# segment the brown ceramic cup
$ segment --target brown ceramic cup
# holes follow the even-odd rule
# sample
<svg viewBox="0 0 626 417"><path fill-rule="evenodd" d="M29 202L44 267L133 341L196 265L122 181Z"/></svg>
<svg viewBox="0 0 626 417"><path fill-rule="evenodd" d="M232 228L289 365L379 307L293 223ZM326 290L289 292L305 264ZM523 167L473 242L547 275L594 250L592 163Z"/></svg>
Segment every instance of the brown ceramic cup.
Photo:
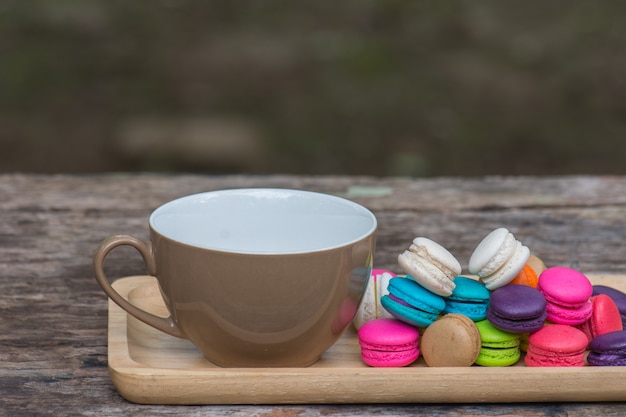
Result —
<svg viewBox="0 0 626 417"><path fill-rule="evenodd" d="M184 197L165 204L154 211L149 218L150 238L148 242L126 235L112 236L104 240L97 249L93 261L97 281L111 299L136 318L170 335L188 339L198 347L210 362L223 367L301 367L313 364L337 339L354 317L370 275L375 244L376 218L369 210L351 201L335 196L305 191L278 189L237 189L210 192ZM158 317L132 304L113 289L104 271L104 263L109 252L120 245L132 246L140 252L146 264L148 273L156 277L170 317Z"/></svg>

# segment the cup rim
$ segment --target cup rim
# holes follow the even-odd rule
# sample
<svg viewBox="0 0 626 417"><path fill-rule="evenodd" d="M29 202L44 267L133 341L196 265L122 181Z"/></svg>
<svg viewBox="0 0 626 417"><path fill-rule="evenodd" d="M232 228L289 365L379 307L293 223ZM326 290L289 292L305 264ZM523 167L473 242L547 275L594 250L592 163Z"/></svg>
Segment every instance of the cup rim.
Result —
<svg viewBox="0 0 626 417"><path fill-rule="evenodd" d="M225 253L266 256L277 256L311 254L335 250L341 248L350 246L371 236L377 230L378 222L376 217L373 212L362 205L353 201L336 195L312 191L286 188L251 187L241 188L219 189L186 195L169 201L161 205L151 212L149 219L149 225L150 229L161 237L176 243L180 245L198 249ZM263 251L243 250L239 250L230 248L226 248L189 242L173 237L162 231L156 226L155 221L156 217L162 212L174 205L182 203L187 200L194 200L212 194L259 192L263 191L306 195L331 200L353 208L370 219L371 223L369 228L355 237L337 244L317 248L301 250Z"/></svg>

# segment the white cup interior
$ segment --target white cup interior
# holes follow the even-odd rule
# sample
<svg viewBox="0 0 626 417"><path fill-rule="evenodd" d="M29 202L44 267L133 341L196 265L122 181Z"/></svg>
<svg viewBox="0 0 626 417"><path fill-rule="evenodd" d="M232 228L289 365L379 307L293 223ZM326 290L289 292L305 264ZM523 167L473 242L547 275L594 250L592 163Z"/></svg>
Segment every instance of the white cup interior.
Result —
<svg viewBox="0 0 626 417"><path fill-rule="evenodd" d="M150 217L150 226L160 234L178 242L203 248L240 253L281 254L299 253L326 250L346 245L366 237L375 230L377 223L375 216L361 205L339 197L313 192L282 189L260 189L239 189L215 191L183 197L165 204L154 211Z"/></svg>

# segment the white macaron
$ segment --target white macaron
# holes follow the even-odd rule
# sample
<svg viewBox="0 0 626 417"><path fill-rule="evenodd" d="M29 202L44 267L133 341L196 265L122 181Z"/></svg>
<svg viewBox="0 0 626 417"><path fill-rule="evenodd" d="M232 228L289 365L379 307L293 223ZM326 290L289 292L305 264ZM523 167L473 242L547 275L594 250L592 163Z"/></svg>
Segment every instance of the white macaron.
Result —
<svg viewBox="0 0 626 417"><path fill-rule="evenodd" d="M478 275L484 283L487 289L494 290L507 284L513 280L520 272L528 261L530 256L530 252L529 248L523 245L505 228L498 228L489 233L478 245L473 252L470 258L468 266L470 273Z"/></svg>
<svg viewBox="0 0 626 417"><path fill-rule="evenodd" d="M393 272L380 269L373 269L360 305L353 320L353 325L357 330L364 324L369 321L380 318L394 318L381 304L381 298L385 295L390 294L387 288L390 279L396 276Z"/></svg>
<svg viewBox="0 0 626 417"><path fill-rule="evenodd" d="M454 277L460 274L462 270L459 262L448 250L436 242L424 237L418 237L413 240L412 245L398 257L398 263L409 276L425 288L434 293L443 296L450 296L455 288Z"/></svg>

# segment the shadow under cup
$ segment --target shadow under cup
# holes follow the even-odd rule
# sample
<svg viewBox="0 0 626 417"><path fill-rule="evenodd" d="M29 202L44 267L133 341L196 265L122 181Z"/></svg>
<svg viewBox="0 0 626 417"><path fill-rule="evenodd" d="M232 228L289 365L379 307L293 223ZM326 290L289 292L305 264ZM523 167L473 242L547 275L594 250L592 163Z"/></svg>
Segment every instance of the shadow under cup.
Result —
<svg viewBox="0 0 626 417"><path fill-rule="evenodd" d="M163 331L192 341L212 363L227 367L298 367L311 365L334 343L354 317L370 275L375 244L376 218L370 211L352 201L329 195L304 191L277 189L241 189L217 191L188 196L165 204L154 211L150 217L151 242L142 242L128 236L115 236L102 243L94 258L97 279L107 294L129 313ZM172 317L157 322L140 314L115 298L101 267L108 252L123 243L135 246L144 256L150 274L157 277L162 296Z"/></svg>

